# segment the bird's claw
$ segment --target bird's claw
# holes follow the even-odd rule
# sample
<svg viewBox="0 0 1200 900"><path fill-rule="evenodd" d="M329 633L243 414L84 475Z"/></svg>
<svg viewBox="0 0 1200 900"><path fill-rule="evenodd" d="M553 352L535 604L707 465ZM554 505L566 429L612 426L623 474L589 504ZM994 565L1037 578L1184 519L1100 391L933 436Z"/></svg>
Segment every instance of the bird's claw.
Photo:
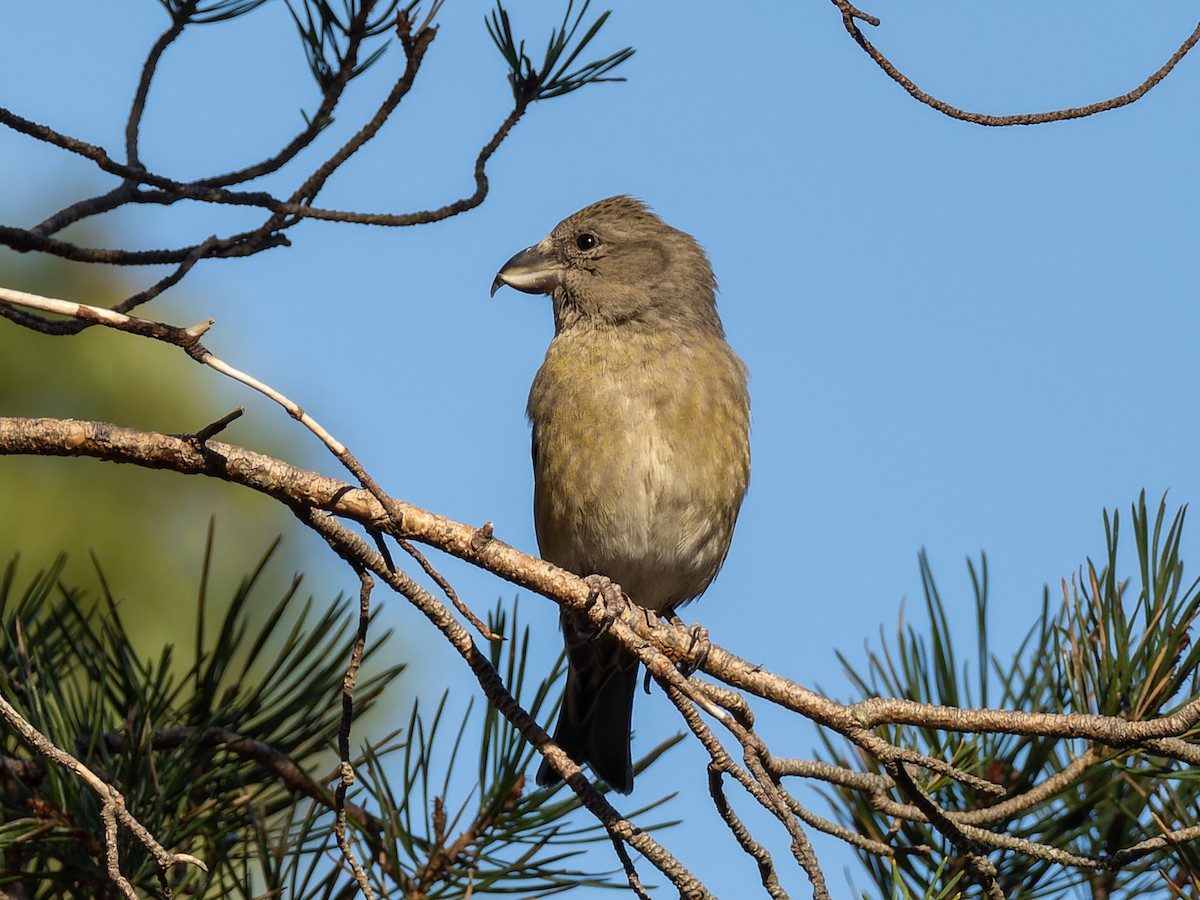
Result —
<svg viewBox="0 0 1200 900"><path fill-rule="evenodd" d="M589 587L589 607L599 601L603 603L603 620L595 632L595 637L600 637L607 633L616 619L624 612L626 605L625 595L620 586L604 575L593 574L583 578Z"/></svg>
<svg viewBox="0 0 1200 900"><path fill-rule="evenodd" d="M712 645L707 628L699 622L687 627L677 615L672 611L666 619L671 625L686 628L690 634L691 639L687 651L688 660L677 664L676 668L684 678L689 678L705 664ZM661 619L653 612L646 610L648 624L655 628ZM644 679L643 688L645 693L650 694L651 673L647 668Z"/></svg>
<svg viewBox="0 0 1200 900"><path fill-rule="evenodd" d="M676 614L672 613L670 618L671 624L682 627L687 627L691 635L691 639L688 649L688 661L678 665L679 671L685 678L689 677L702 667L706 661L712 645L707 628L700 623L695 623L690 626L684 626L683 622Z"/></svg>

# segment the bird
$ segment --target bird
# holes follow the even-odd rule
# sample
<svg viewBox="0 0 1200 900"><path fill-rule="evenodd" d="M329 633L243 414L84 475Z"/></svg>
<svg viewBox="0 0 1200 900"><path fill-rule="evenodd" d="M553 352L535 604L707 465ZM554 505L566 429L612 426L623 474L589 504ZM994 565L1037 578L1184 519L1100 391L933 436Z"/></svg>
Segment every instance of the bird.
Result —
<svg viewBox="0 0 1200 900"><path fill-rule="evenodd" d="M632 603L663 616L705 592L725 561L750 475L748 369L727 342L716 306L716 280L706 252L692 236L669 225L641 200L622 194L596 202L563 219L542 241L515 254L496 274L491 293L506 285L526 293L550 295L555 332L529 392L527 412L532 428L535 530L541 557L588 580L594 591L617 586ZM553 738L562 750L617 792L630 794L634 781L631 751L632 710L640 661L613 638L564 610L560 618L568 662L566 686ZM550 787L562 780L545 759L536 776L538 785Z"/></svg>

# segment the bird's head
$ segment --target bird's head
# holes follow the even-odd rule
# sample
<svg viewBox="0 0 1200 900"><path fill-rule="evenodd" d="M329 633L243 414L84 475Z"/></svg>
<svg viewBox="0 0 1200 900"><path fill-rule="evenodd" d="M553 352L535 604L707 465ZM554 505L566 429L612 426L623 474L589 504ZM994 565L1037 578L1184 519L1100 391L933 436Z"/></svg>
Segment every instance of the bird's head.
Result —
<svg viewBox="0 0 1200 900"><path fill-rule="evenodd" d="M553 298L556 332L578 326L607 327L630 325L651 328L699 328L720 334L722 330L715 308L715 279L705 252L691 236L667 224L638 199L618 195L595 203L562 220L541 242L517 253L500 269L492 285L492 295L504 284L527 293L545 293Z"/></svg>

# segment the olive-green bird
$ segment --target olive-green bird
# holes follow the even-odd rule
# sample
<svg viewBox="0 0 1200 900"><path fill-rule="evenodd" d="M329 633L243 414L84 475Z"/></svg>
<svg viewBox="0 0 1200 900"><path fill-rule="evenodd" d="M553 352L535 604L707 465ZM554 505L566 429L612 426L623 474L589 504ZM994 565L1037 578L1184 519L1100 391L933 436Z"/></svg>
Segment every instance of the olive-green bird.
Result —
<svg viewBox="0 0 1200 900"><path fill-rule="evenodd" d="M526 293L545 293L552 298L556 332L531 389L527 411L532 424L535 526L542 557L581 576L604 575L620 586L633 603L665 615L705 591L725 560L750 473L748 370L726 342L715 304L715 279L705 252L691 236L668 225L639 200L620 195L594 203L560 222L543 241L516 254L498 272L491 293L506 284ZM576 763L586 763L612 788L626 794L634 787L629 734L639 661L610 637L596 636L564 612L561 622L569 661L566 692L553 739ZM556 783L558 775L544 761L536 778L541 786Z"/></svg>

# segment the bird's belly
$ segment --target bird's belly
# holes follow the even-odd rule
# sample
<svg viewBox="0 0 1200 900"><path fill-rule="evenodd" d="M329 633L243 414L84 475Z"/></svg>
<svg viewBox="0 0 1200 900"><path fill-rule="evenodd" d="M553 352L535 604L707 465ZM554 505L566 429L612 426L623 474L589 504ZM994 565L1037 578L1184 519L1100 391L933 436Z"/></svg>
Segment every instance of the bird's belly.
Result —
<svg viewBox="0 0 1200 900"><path fill-rule="evenodd" d="M725 559L741 494L739 473L721 471L721 460L735 456L719 446L723 436L702 430L680 439L656 427L649 417L626 414L613 417L611 408L603 416L569 415L570 423L547 423L538 453L534 514L543 557L579 574L602 573L617 582L634 602L654 610L670 609L702 593ZM577 427L585 431L571 439L568 435Z"/></svg>

